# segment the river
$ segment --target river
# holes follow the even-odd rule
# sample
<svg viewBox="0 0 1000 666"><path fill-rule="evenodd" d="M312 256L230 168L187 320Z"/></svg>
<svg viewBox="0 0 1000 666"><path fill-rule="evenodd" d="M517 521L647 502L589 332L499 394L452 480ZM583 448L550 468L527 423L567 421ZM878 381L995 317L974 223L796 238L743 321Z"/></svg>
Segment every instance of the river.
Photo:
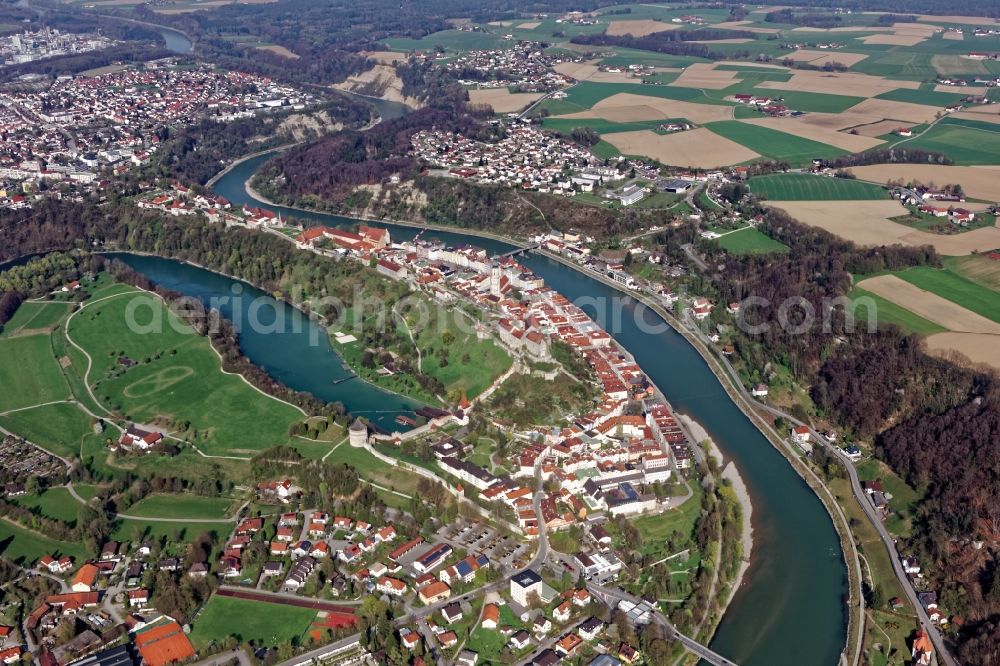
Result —
<svg viewBox="0 0 1000 666"><path fill-rule="evenodd" d="M656 334L645 333L638 321L655 322L658 315L619 292L560 263L540 255L529 255L521 260L556 290L576 301L625 347L676 409L701 423L725 455L736 463L753 500L754 547L752 561L741 588L720 625L711 648L745 666L835 665L846 640L846 571L836 531L821 501L734 403L704 360L683 336L668 328ZM238 165L215 185L215 191L237 205L247 203L279 211L282 215L330 225L346 226L358 223L353 219L266 205L246 194L244 184L267 158L266 154ZM453 232L425 231L422 237L452 244L474 244L496 253L512 249L508 244ZM284 343L266 345L255 354L247 350L253 360L267 368ZM312 383L329 390L324 376L307 368L296 379L300 386ZM419 230L397 225L379 225L389 228L394 239L411 239ZM338 398L353 410L355 381ZM622 305L620 321L609 320L614 302ZM209 273L200 273L205 280L225 280ZM172 271L188 272L193 269L176 264ZM597 307L585 303L586 298L598 303Z"/></svg>

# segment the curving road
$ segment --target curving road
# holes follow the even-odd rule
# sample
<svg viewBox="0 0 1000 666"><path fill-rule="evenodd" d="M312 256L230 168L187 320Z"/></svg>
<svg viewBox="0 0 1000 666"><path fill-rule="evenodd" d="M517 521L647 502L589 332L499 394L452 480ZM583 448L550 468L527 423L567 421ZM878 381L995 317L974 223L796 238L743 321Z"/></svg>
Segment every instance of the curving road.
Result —
<svg viewBox="0 0 1000 666"><path fill-rule="evenodd" d="M665 615L655 606L638 597L617 588L609 588L593 583L588 583L588 589L595 595L603 599L610 604L609 600L625 600L635 604L646 603L652 607L651 615L655 622L667 630L668 637L678 641L686 650L715 666L737 666L736 663L716 653L695 640L678 631L669 621Z"/></svg>
<svg viewBox="0 0 1000 666"><path fill-rule="evenodd" d="M943 637L929 617L917 598L917 594L903 568L894 538L889 533L861 485L855 466L847 457L844 451L813 428L811 424L803 422L788 413L762 402L750 394L743 385L738 374L726 357L718 355L714 357L720 361L728 374L732 384L745 402L770 414L784 419L791 424L809 428L811 438L827 449L845 468L849 478L853 496L878 534L889 555L894 573L906 595L917 614L919 623L931 638L939 659L947 666L959 666L948 650ZM708 349L712 349L710 342L696 326L689 327ZM859 627L864 627L863 613L864 609L863 603L859 609L861 616ZM854 544L853 538L849 541ZM858 663L857 657L854 663Z"/></svg>

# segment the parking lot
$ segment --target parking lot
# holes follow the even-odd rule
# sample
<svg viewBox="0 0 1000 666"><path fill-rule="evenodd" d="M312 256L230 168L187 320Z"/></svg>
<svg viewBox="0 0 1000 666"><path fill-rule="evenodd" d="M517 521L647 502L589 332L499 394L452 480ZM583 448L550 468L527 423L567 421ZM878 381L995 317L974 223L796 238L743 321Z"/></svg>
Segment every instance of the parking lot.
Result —
<svg viewBox="0 0 1000 666"><path fill-rule="evenodd" d="M500 563L503 567L510 568L528 552L530 545L507 536L501 535L494 529L482 523L465 520L460 520L454 524L445 527L438 531L439 537L448 542L454 547L464 549L471 553L484 553L491 561Z"/></svg>

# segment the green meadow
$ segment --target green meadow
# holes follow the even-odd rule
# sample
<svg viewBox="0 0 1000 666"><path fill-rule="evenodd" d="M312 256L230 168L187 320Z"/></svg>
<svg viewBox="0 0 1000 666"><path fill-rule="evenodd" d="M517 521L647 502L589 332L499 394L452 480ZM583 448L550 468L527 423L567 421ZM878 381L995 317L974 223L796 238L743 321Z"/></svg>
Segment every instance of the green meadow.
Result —
<svg viewBox="0 0 1000 666"><path fill-rule="evenodd" d="M800 173L782 173L752 177L748 184L753 193L775 201L823 200L865 200L884 199L888 196L885 189L875 184L849 179Z"/></svg>
<svg viewBox="0 0 1000 666"><path fill-rule="evenodd" d="M156 423L184 438L189 438L208 454L247 455L274 445L287 443L289 426L301 418L299 410L258 391L238 376L223 373L219 357L206 338L198 335L174 316L158 298L142 292L132 292L92 303L80 310L68 323L69 338L87 350L94 362L87 378L99 400L126 420L138 423ZM135 366L125 369L116 361L121 354L137 362ZM127 311L140 326L150 325L147 331L127 325Z"/></svg>
<svg viewBox="0 0 1000 666"><path fill-rule="evenodd" d="M736 121L723 121L706 124L706 127L713 132L738 143L766 157L787 162L793 166L800 166L808 163L814 158L830 158L843 154L845 151L835 147L780 131Z"/></svg>

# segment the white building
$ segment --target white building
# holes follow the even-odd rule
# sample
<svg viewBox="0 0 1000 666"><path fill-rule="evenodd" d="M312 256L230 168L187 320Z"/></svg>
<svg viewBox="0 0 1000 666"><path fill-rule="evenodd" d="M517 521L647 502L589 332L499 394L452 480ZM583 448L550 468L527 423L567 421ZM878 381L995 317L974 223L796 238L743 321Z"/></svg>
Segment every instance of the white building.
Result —
<svg viewBox="0 0 1000 666"><path fill-rule="evenodd" d="M530 569L526 569L510 578L510 594L512 599L518 604L522 606L528 606L528 597L533 594L540 598L543 584L541 578L537 573Z"/></svg>

